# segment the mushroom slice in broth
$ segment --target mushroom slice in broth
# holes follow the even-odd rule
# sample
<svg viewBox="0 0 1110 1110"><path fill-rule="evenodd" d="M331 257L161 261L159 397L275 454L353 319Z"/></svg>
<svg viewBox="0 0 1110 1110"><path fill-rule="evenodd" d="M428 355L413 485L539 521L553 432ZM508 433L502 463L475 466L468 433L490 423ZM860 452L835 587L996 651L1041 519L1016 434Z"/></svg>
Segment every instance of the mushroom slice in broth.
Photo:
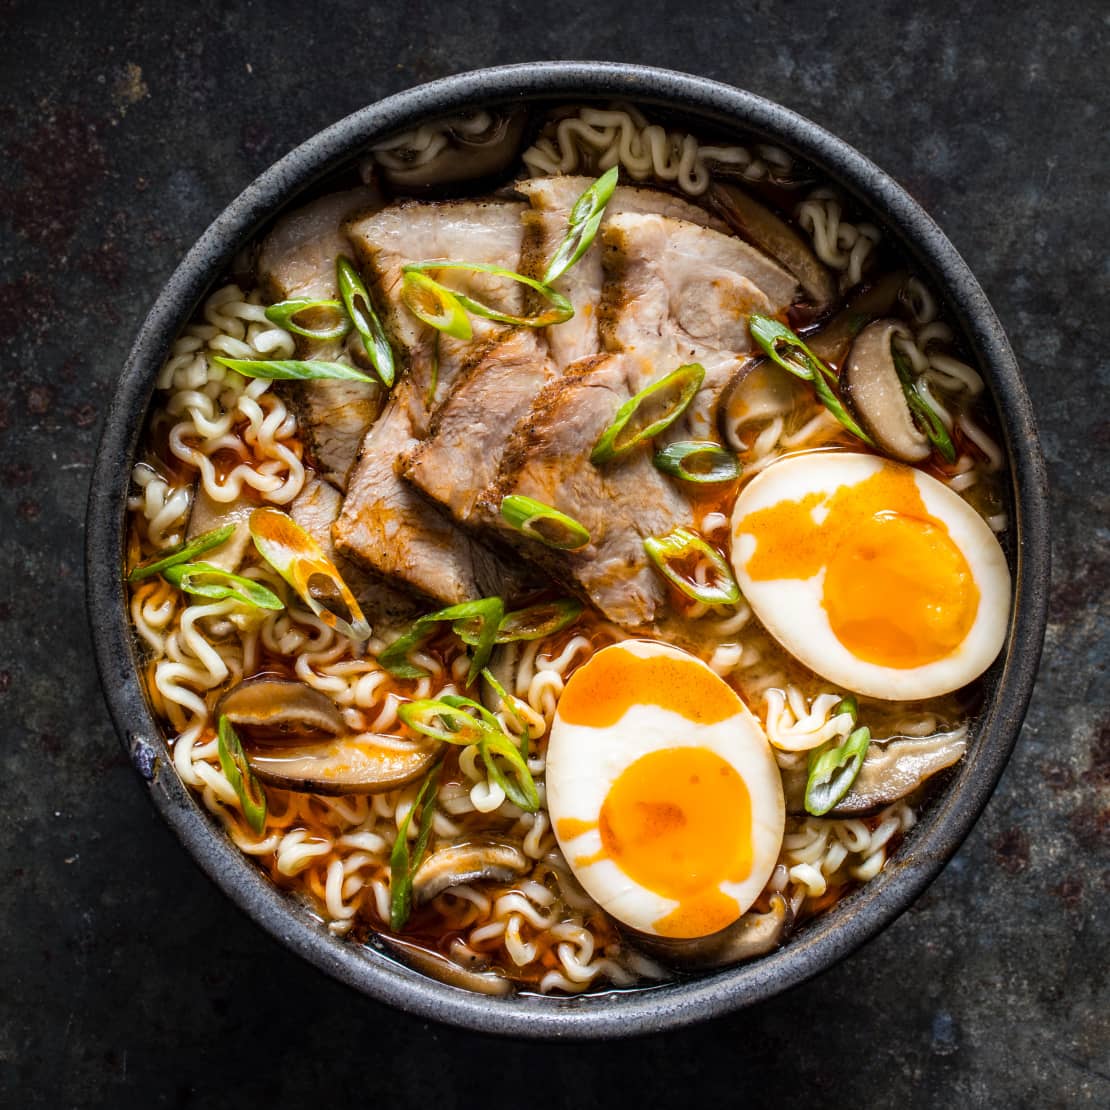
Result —
<svg viewBox="0 0 1110 1110"><path fill-rule="evenodd" d="M477 881L507 882L524 874L529 869L529 861L521 849L508 843L486 840L456 844L437 850L426 858L413 878L413 899L416 904L428 901L451 887Z"/></svg>
<svg viewBox="0 0 1110 1110"><path fill-rule="evenodd" d="M228 690L217 704L215 717L227 716L234 725L245 728L253 739L272 743L291 739L298 740L322 734L336 736L344 732L345 728L339 709L329 697L302 682L269 676L259 676L244 681Z"/></svg>
<svg viewBox="0 0 1110 1110"><path fill-rule="evenodd" d="M438 742L425 738L413 741L391 736L366 733L320 742L278 747L254 747L246 753L251 769L261 781L269 785L298 792L328 795L370 794L383 793L408 784L426 772L438 756L441 746Z"/></svg>

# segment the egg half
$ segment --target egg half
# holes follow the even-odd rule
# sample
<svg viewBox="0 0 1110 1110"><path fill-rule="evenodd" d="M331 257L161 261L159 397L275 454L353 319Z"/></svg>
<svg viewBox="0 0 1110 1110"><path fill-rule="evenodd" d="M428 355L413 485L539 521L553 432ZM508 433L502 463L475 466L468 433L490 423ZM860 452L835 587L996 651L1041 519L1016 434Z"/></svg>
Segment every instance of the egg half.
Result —
<svg viewBox="0 0 1110 1110"><path fill-rule="evenodd" d="M703 662L678 648L652 641L626 641L601 650L571 676L560 698L551 729L546 768L547 805L560 847L585 890L614 918L644 933L673 938L695 938L718 932L739 918L763 890L777 861L783 835L785 814L781 777L763 729L735 692Z"/></svg>
<svg viewBox="0 0 1110 1110"><path fill-rule="evenodd" d="M870 455L844 452L820 452L788 457L759 474L738 496L732 519L732 563L743 594L768 631L803 664L840 687L879 699L916 700L945 693L971 682L993 662L1004 643L1009 616L1010 578L1003 550L985 521L957 494L924 472Z"/></svg>

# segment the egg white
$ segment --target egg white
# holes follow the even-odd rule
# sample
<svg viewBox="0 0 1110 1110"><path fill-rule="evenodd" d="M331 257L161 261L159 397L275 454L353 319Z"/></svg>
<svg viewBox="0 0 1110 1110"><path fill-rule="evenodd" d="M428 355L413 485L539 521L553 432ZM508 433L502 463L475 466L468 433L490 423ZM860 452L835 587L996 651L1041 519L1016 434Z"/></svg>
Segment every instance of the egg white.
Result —
<svg viewBox="0 0 1110 1110"><path fill-rule="evenodd" d="M797 501L812 493L833 494L839 487L859 484L890 463L876 456L844 452L817 452L788 457L762 471L738 496L732 519L732 563L741 591L764 626L785 649L813 671L848 691L886 700L916 700L944 694L967 684L989 667L1003 646L1009 622L1010 578L1005 556L993 532L979 514L956 493L919 469L911 472L928 513L944 524L967 563L980 594L978 610L965 639L947 657L913 668L888 667L858 658L836 637L823 604L825 568L809 579L752 580L745 567L756 547L755 537L743 529L747 515L785 501ZM822 521L825 510L819 504L813 512L815 525Z"/></svg>
<svg viewBox="0 0 1110 1110"><path fill-rule="evenodd" d="M731 765L742 779L750 797L752 865L748 876L740 882L721 881L719 889L737 901L740 914L748 909L765 886L776 863L783 838L785 811L781 776L762 726L741 702L737 714L714 724L698 724L675 712L653 705L634 705L612 726L599 728L566 722L556 710L550 737L545 775L547 804L557 838L571 868L587 892L612 916L645 934L660 935L653 924L677 909L680 903L641 886L608 857L583 865L577 861L597 856L603 848L598 822L603 804L617 778L631 765L650 752L686 747L708 749ZM645 641L627 641L603 650L623 650L642 657L665 654L688 658L705 667L699 659L669 645ZM568 839L560 835L559 822L569 818L591 823L590 829Z"/></svg>

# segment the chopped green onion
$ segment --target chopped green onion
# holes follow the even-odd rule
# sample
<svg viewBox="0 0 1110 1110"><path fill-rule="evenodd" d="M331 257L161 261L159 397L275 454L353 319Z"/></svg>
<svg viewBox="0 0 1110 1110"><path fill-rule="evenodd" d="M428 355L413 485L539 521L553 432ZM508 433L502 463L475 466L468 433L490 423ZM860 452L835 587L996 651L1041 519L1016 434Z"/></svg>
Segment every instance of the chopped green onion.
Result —
<svg viewBox="0 0 1110 1110"><path fill-rule="evenodd" d="M222 356L213 356L215 361L246 377L276 380L323 380L328 379L373 382L372 378L355 368L338 362L311 360L307 361L293 360L243 360L227 358Z"/></svg>
<svg viewBox="0 0 1110 1110"><path fill-rule="evenodd" d="M495 644L502 644L517 641L529 641L539 639L559 631L574 621L582 612L583 604L576 599L565 598L537 604L505 614L496 633ZM457 622L454 629L466 643L473 646L478 642L479 630L475 621Z"/></svg>
<svg viewBox="0 0 1110 1110"><path fill-rule="evenodd" d="M364 349L382 383L387 389L393 386L395 378L395 364L393 352L380 320L376 314L368 291L356 269L347 257L340 255L336 262L337 281L343 304L362 341Z"/></svg>
<svg viewBox="0 0 1110 1110"><path fill-rule="evenodd" d="M135 582L162 573L168 568L191 561L194 557L221 545L229 539L235 530L235 525L230 523L202 534L190 541L183 542L147 561L136 565L128 575L128 581Z"/></svg>
<svg viewBox="0 0 1110 1110"><path fill-rule="evenodd" d="M240 802L243 814L249 826L256 834L260 834L264 828L267 812L267 798L263 787L251 769L240 740L228 716L221 715L218 722L218 757L224 775L234 790Z"/></svg>
<svg viewBox="0 0 1110 1110"><path fill-rule="evenodd" d="M411 913L413 879L422 862L427 849L437 803L438 784L443 765L441 760L431 768L420 787L412 806L399 826L390 858L390 928L396 932L403 928ZM413 814L423 805L415 846L411 854L408 843L408 831Z"/></svg>
<svg viewBox="0 0 1110 1110"><path fill-rule="evenodd" d="M705 376L705 370L700 364L694 363L681 366L635 394L618 409L613 421L600 436L590 456L591 463L601 464L624 456L640 443L653 437L668 427L683 413L695 396ZM649 423L625 435L626 429L640 408L650 400L655 400L658 393L678 389L677 396L665 407L663 413Z"/></svg>
<svg viewBox="0 0 1110 1110"><path fill-rule="evenodd" d="M739 587L724 556L693 531L680 526L660 538L650 537L644 540L644 546L648 555L662 574L687 596L700 602L713 605L734 604L740 600ZM692 560L709 563L714 573L715 581L699 583L689 574L683 572L681 565Z"/></svg>
<svg viewBox="0 0 1110 1110"><path fill-rule="evenodd" d="M849 715L854 726L858 717L858 703L855 695L845 695L836 706L832 715L833 717L845 714Z"/></svg>
<svg viewBox="0 0 1110 1110"><path fill-rule="evenodd" d="M253 511L249 520L250 531L255 547L268 564L277 571L315 615L328 626L357 642L368 640L372 632L358 602L335 566L318 541L286 513L275 508L263 507Z"/></svg>
<svg viewBox="0 0 1110 1110"><path fill-rule="evenodd" d="M174 585L188 594L216 599L231 599L255 608L275 611L284 609L284 604L272 591L260 583L232 573L204 561L171 566L164 573L164 577Z"/></svg>
<svg viewBox="0 0 1110 1110"><path fill-rule="evenodd" d="M947 430L939 415L921 392L920 382L914 379L910 363L901 353L892 351L893 362L908 405L917 425L933 446L949 462L954 462L956 457L955 447Z"/></svg>
<svg viewBox="0 0 1110 1110"><path fill-rule="evenodd" d="M409 727L420 734L443 742L465 746L476 743L481 739L488 727L482 720L477 720L463 708L478 704L466 699L454 699L450 695L439 699L417 699L400 704L397 710L399 718ZM498 727L496 720L490 715L494 727Z"/></svg>
<svg viewBox="0 0 1110 1110"><path fill-rule="evenodd" d="M403 266L404 279L407 284L411 275L418 275L431 285L435 287L437 297L452 297L462 308L474 315L511 325L537 328L550 326L569 320L574 314L573 306L567 298L539 281L495 265L490 264L436 260L429 260ZM504 313L490 307L461 292L448 290L425 273L430 270L438 271L453 270L489 274L509 279L533 289L551 304L551 308L537 316L521 316ZM444 327L432 323L444 331Z"/></svg>
<svg viewBox="0 0 1110 1110"><path fill-rule="evenodd" d="M849 792L862 767L871 739L870 729L865 725L851 732L839 747L832 741L810 754L805 795L805 810L815 816L823 816L836 806Z"/></svg>
<svg viewBox="0 0 1110 1110"><path fill-rule="evenodd" d="M548 265L542 279L544 285L550 285L574 265L589 248L595 237L607 204L617 184L619 173L619 166L613 166L587 188L576 200L570 212L567 232Z"/></svg>
<svg viewBox="0 0 1110 1110"><path fill-rule="evenodd" d="M682 480L697 484L708 484L734 480L740 476L741 468L736 456L713 441L681 441L670 444L655 454L653 458L654 465L663 472Z"/></svg>
<svg viewBox="0 0 1110 1110"><path fill-rule="evenodd" d="M819 399L838 421L862 442L874 447L874 442L849 414L832 388L838 381L836 374L789 328L773 318L753 313L749 319L749 327L753 337L768 356L781 367L801 379L812 383Z"/></svg>
<svg viewBox="0 0 1110 1110"><path fill-rule="evenodd" d="M527 723L520 713L517 707L517 699L508 693L490 670L486 668L481 672L484 678L498 696L500 700L521 731L518 740L519 749L523 758L527 759L529 753L530 735Z"/></svg>
<svg viewBox="0 0 1110 1110"><path fill-rule="evenodd" d="M504 614L504 604L501 598L492 597L454 605L421 617L401 636L388 645L378 657L379 664L396 677L409 678L426 677L429 672L424 668L409 661L409 654L433 635L437 623L452 622L455 632L460 624L470 627L469 622L474 621L478 624L467 684L472 684L488 660L494 646L497 629Z"/></svg>
<svg viewBox="0 0 1110 1110"><path fill-rule="evenodd" d="M577 550L587 545L591 539L589 531L575 519L543 503L522 495L507 495L502 500L500 510L503 519L512 527L526 536L558 550Z"/></svg>
<svg viewBox="0 0 1110 1110"><path fill-rule="evenodd" d="M342 303L336 300L298 298L278 302L266 308L265 315L268 320L289 332L311 339L325 341L342 339L350 331L351 323ZM323 309L339 314L339 320L329 328L313 329L296 323L296 316L304 312Z"/></svg>
<svg viewBox="0 0 1110 1110"><path fill-rule="evenodd" d="M537 789L524 757L504 731L488 732L477 744L489 776L505 793L509 800L525 812L536 813L539 807L539 798ZM504 773L498 763L498 758L503 758L510 767L511 778Z"/></svg>
<svg viewBox="0 0 1110 1110"><path fill-rule="evenodd" d="M457 296L438 282L423 273L417 272L406 272L403 279L402 300L417 318L437 331L463 341L471 339L473 333L469 319Z"/></svg>

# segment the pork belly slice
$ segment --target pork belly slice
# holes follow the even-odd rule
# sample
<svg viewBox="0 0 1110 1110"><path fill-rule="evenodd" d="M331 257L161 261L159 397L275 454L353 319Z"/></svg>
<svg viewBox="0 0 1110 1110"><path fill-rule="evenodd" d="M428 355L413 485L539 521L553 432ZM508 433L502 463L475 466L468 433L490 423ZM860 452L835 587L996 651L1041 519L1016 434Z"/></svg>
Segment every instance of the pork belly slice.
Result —
<svg viewBox="0 0 1110 1110"><path fill-rule="evenodd" d="M519 550L573 590L588 598L607 618L630 629L647 630L661 616L666 599L664 583L644 552L643 540L692 523L692 508L674 485L652 466L650 451L634 451L627 457L599 467L588 461L591 450L621 404L638 388L642 372L635 358L621 354L595 356L575 364L541 390L528 415L514 429L501 460L498 477L476 507L475 518L501 531ZM502 498L513 493L531 497L570 515L588 529L592 541L578 552L558 551L521 536L504 523L499 511Z"/></svg>
<svg viewBox="0 0 1110 1110"><path fill-rule="evenodd" d="M290 506L289 511L293 519L320 544L326 555L331 559L361 606L376 639L390 640L403 631L421 612L412 598L388 585L345 558L336 550L332 535L332 527L339 514L343 499L339 491L323 479L315 478L310 480Z"/></svg>
<svg viewBox="0 0 1110 1110"><path fill-rule="evenodd" d="M798 281L781 266L740 239L689 222L655 214L624 213L615 215L601 226L605 281L600 332L606 349L635 355L645 375L643 385L683 363L700 362L707 372L701 389L682 419L674 425L665 438L714 438L716 406L721 390L755 348L747 323L752 312L774 315L786 309L799 294Z"/></svg>
<svg viewBox="0 0 1110 1110"><path fill-rule="evenodd" d="M558 373L547 355L546 346L533 329L520 328L486 344L433 417L428 437L411 449L402 466L402 474L430 498L442 504L460 522L468 522L482 493L495 479L506 447L508 434L528 412L538 392Z"/></svg>
<svg viewBox="0 0 1110 1110"><path fill-rule="evenodd" d="M354 253L344 231L345 221L361 212L373 211L381 207L380 194L373 188L363 187L322 197L280 218L261 246L258 262L259 280L273 302L294 298L337 299L336 260L339 255ZM278 389L296 413L312 461L323 475L340 489L345 489L361 443L382 408L382 390L375 384L334 379L282 384ZM358 338L349 335L347 343L317 341L297 336L297 356L303 359L336 360L346 349L356 363L363 362Z"/></svg>
<svg viewBox="0 0 1110 1110"><path fill-rule="evenodd" d="M531 208L523 214L525 237L521 272L539 279L566 234L570 212L576 200L596 179L583 176L550 176L519 182L516 189L528 198ZM563 368L580 358L597 353L602 349L597 312L604 280L600 247L596 242L575 265L554 283L554 287L571 301L576 313L571 320L547 329L547 341L556 366ZM652 189L618 186L609 201L604 222L620 212L655 213L726 231L726 225L705 210L675 195Z"/></svg>
<svg viewBox="0 0 1110 1110"><path fill-rule="evenodd" d="M386 410L367 435L333 534L340 552L387 579L448 605L486 595L512 596L525 589L524 573L462 531L398 474L398 465L427 433L435 410L488 342L511 333L509 328L474 318L475 340L469 344L441 336L438 343L438 389L434 388L436 334L410 313L401 300L402 268L407 262L439 258L494 264L515 271L519 266L522 203L468 200L394 205L347 227L404 369ZM458 271L445 271L436 276L448 287L465 291L500 311L519 314L523 309L519 284Z"/></svg>

